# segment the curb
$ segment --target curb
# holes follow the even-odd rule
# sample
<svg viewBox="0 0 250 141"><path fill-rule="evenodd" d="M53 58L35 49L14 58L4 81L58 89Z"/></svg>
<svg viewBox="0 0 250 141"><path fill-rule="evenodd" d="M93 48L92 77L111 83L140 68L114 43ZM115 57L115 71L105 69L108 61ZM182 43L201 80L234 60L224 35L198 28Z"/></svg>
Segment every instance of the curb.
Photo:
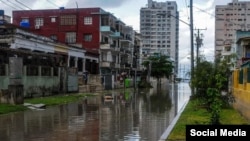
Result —
<svg viewBox="0 0 250 141"><path fill-rule="evenodd" d="M181 114L184 110L189 100L187 100L187 101L176 116L167 128L161 136L159 140L157 141L166 141L166 140L168 137L170 133L174 127Z"/></svg>

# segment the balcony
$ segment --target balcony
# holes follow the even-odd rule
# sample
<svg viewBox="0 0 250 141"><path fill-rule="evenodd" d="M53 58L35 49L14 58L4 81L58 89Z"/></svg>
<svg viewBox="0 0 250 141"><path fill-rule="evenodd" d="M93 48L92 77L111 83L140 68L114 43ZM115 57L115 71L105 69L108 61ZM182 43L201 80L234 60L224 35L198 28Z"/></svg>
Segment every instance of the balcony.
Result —
<svg viewBox="0 0 250 141"><path fill-rule="evenodd" d="M113 63L112 61L111 66L113 66L113 68L118 68L116 69L120 68L120 64L118 64L114 62Z"/></svg>
<svg viewBox="0 0 250 141"><path fill-rule="evenodd" d="M119 68L124 69L125 68L125 64L119 66L121 67Z"/></svg>
<svg viewBox="0 0 250 141"><path fill-rule="evenodd" d="M110 50L114 47L111 47L111 45L107 43L102 44L101 42L100 49L105 50Z"/></svg>
<svg viewBox="0 0 250 141"><path fill-rule="evenodd" d="M121 38L121 33L120 32L116 32L112 34L111 37L116 38Z"/></svg>
<svg viewBox="0 0 250 141"><path fill-rule="evenodd" d="M107 51L120 52L120 48L116 47L115 45L107 44L102 44L101 43L100 48L102 51L106 50Z"/></svg>
<svg viewBox="0 0 250 141"><path fill-rule="evenodd" d="M104 62L100 62L100 67L104 67L113 68L120 68L120 64L118 64L114 62L108 62L102 61Z"/></svg>
<svg viewBox="0 0 250 141"><path fill-rule="evenodd" d="M101 26L100 29L100 31L106 33L110 33L110 34L115 32L115 30L110 26Z"/></svg>
<svg viewBox="0 0 250 141"><path fill-rule="evenodd" d="M120 40L123 44L128 45L132 45L133 44L132 40L128 39L124 39Z"/></svg>
<svg viewBox="0 0 250 141"><path fill-rule="evenodd" d="M110 69L111 65L111 62L100 62L100 67L109 67Z"/></svg>
<svg viewBox="0 0 250 141"><path fill-rule="evenodd" d="M224 56L228 56L232 54L232 52L230 51L225 51L221 52L221 55Z"/></svg>

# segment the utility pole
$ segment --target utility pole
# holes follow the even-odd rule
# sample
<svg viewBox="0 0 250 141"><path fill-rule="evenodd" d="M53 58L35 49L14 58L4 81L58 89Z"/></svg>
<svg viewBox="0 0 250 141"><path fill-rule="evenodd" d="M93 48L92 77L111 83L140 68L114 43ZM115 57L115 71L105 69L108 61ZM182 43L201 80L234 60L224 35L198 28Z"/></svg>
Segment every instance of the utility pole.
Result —
<svg viewBox="0 0 250 141"><path fill-rule="evenodd" d="M193 0L190 0L190 34L191 40L190 38L191 46L191 81L192 81L194 73L194 50L193 35ZM192 85L191 88L191 95L194 95L194 89Z"/></svg>
<svg viewBox="0 0 250 141"><path fill-rule="evenodd" d="M199 49L202 45L203 44L202 41L203 43L202 34L200 34L200 30L207 30L205 29L194 29L197 30L196 41L197 48L196 49L196 65L198 65L199 61Z"/></svg>

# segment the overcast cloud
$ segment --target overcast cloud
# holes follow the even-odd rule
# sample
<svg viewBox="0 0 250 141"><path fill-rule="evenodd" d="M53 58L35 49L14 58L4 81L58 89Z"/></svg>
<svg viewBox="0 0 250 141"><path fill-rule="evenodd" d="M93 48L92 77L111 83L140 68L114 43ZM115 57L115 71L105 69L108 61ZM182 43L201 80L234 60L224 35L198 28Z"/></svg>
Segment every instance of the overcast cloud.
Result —
<svg viewBox="0 0 250 141"><path fill-rule="evenodd" d="M69 0L67 4L67 6L71 7L75 7L76 5L76 1L79 7L95 7L110 8L119 8L125 4L127 3L125 2L132 1L134 0L81 0L75 1Z"/></svg>
<svg viewBox="0 0 250 141"><path fill-rule="evenodd" d="M71 8L75 8L78 6L79 8L92 7L100 7L105 10L112 13L126 24L133 27L133 29L139 32L139 20L140 8L145 7L147 3L147 0L72 0L16 0L0 0L1 8L5 11L6 15L12 16L12 10L36 9L55 9L60 7ZM214 57L214 42L215 14L214 16L215 9L215 5L225 5L233 0L193 0L193 4L194 32L197 35L199 28L203 39L203 45L200 49L200 53L204 55L208 60L213 61ZM189 23L190 12L189 8L189 4L190 0L176 0L178 6L178 10L180 14L180 23L179 32L180 30L179 38L179 59L181 64L186 64L188 67L190 63L190 28L187 24ZM154 0L160 2L164 2L167 0ZM197 48L194 48L195 53ZM250 1L250 0L243 0L246 1Z"/></svg>

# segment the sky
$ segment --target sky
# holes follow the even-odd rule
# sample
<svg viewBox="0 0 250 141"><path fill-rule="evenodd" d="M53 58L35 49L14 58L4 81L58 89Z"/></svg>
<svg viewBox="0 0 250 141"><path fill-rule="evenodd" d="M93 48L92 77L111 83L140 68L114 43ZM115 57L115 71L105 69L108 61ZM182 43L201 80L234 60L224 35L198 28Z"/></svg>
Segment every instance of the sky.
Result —
<svg viewBox="0 0 250 141"><path fill-rule="evenodd" d="M15 10L43 9L55 9L61 7L70 8L74 8L99 7L113 14L127 25L132 26L135 31L140 32L139 20L140 10L142 7L146 7L148 0L0 0L1 8L5 11L5 15L12 16L12 11ZM215 9L215 5L226 5L233 0L193 0L193 23L195 38L198 34L198 29L203 41L203 43L200 49L200 54L204 55L208 61L213 61L214 57L214 32L215 14L214 16ZM176 0L180 17L179 38L179 60L180 68L184 67L188 68L191 64L190 57L191 48L190 39L190 27L186 24L190 24L190 10L189 8L190 0ZM159 2L166 2L166 0L152 0ZM194 48L195 53L197 48ZM250 0L243 0L246 1L250 1Z"/></svg>

